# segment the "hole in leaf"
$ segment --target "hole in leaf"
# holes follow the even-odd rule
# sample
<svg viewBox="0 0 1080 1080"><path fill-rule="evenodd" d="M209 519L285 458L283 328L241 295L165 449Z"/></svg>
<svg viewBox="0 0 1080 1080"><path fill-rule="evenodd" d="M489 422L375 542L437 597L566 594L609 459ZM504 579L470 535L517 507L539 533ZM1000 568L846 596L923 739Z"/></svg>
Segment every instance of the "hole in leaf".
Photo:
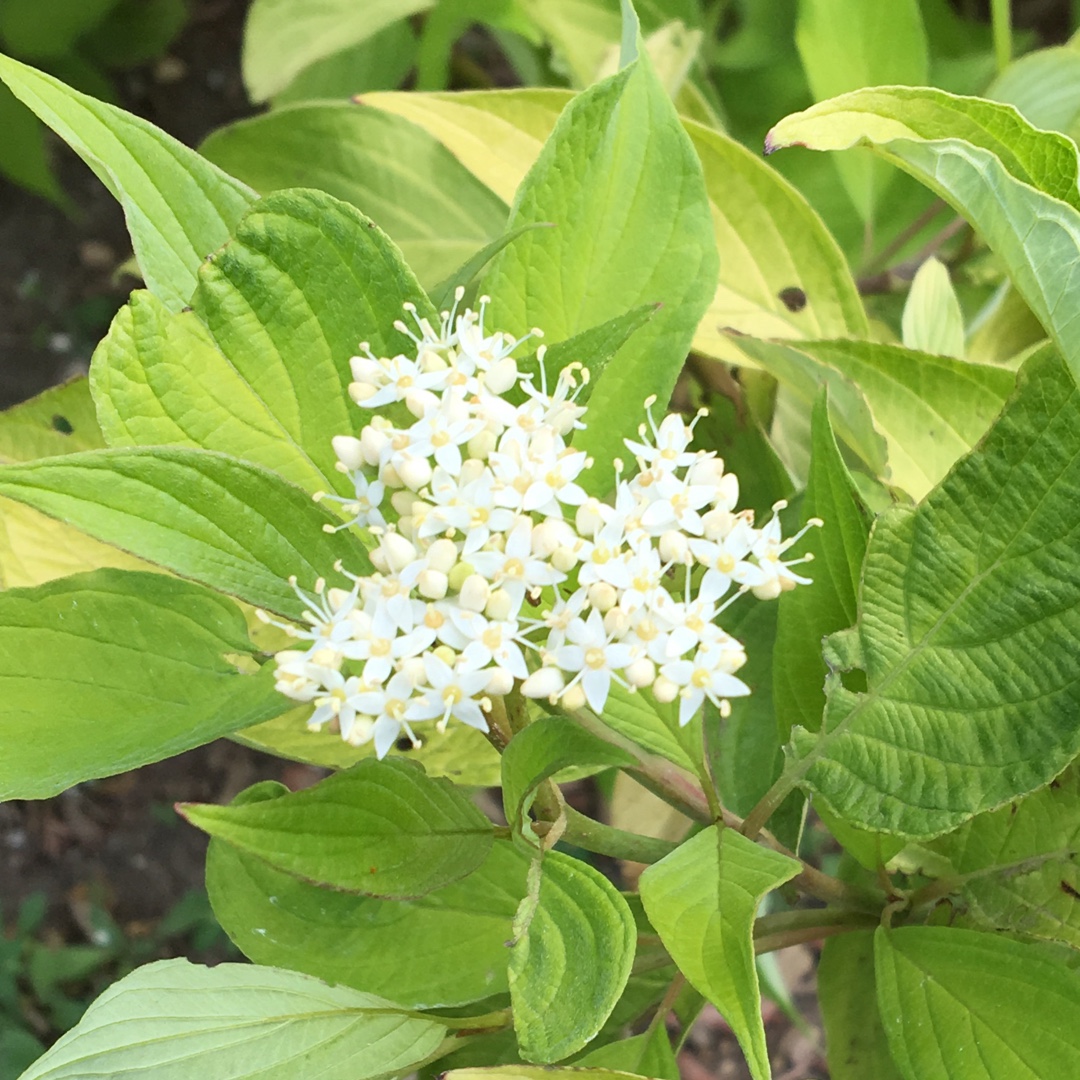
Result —
<svg viewBox="0 0 1080 1080"><path fill-rule="evenodd" d="M859 694L866 693L867 689L867 682L865 670L857 669L841 672L841 682L844 688L850 692Z"/></svg>
<svg viewBox="0 0 1080 1080"><path fill-rule="evenodd" d="M795 286L782 289L778 295L779 299L789 311L796 313L804 309L807 303L807 296L804 290Z"/></svg>
<svg viewBox="0 0 1080 1080"><path fill-rule="evenodd" d="M52 427L57 431L63 434L68 435L73 434L74 430L73 426L67 418L60 414L55 414L52 418Z"/></svg>
<svg viewBox="0 0 1080 1080"><path fill-rule="evenodd" d="M397 740L395 746L398 751L411 751L415 748L412 742L408 737L404 736Z"/></svg>

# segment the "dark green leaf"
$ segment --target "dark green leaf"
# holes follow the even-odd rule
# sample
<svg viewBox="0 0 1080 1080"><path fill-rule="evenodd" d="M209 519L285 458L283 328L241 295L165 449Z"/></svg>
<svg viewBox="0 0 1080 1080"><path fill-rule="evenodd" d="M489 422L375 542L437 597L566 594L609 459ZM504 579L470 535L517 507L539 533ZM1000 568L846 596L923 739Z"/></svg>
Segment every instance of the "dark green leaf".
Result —
<svg viewBox="0 0 1080 1080"><path fill-rule="evenodd" d="M819 730L825 706L824 687L827 669L822 653L822 640L829 634L854 625L857 615L857 593L870 525L870 515L858 497L829 425L827 402L824 394L814 406L810 476L801 508L803 526L813 517L825 522L820 529L811 529L802 547L816 558L806 570L814 584L783 595L779 601L773 688L781 742L786 742L793 726L800 725L810 731Z"/></svg>
<svg viewBox="0 0 1080 1080"><path fill-rule="evenodd" d="M420 766L399 759L378 761L368 759L349 770L332 775L311 788L257 803L228 806L185 804L182 813L196 826L292 875L320 884L390 900L418 897L468 876L486 859L492 844L492 825L463 792L446 781L428 778Z"/></svg>
<svg viewBox="0 0 1080 1080"><path fill-rule="evenodd" d="M821 735L795 729L790 767L837 815L862 828L923 838L947 832L978 813L995 808L1050 781L1080 750L1080 684L1073 645L1080 633L1080 579L1073 573L1080 525L1080 394L1063 363L1054 356L1041 356L1026 366L1016 395L978 449L962 460L916 511L893 510L878 518L868 550L861 585L859 627L829 639L826 659L835 669L827 684L828 703ZM866 672L866 692L845 689L838 671L856 667Z"/></svg>
<svg viewBox="0 0 1080 1080"><path fill-rule="evenodd" d="M1036 945L1024 944L1000 936L944 927L916 926L890 931L880 927L875 937L875 961L879 1008L893 1057L906 1080L923 1080L931 1076L946 1076L951 1080L1033 1080L1080 1075L1080 1047L1072 1034L1080 1029L1080 973L1067 968Z"/></svg>

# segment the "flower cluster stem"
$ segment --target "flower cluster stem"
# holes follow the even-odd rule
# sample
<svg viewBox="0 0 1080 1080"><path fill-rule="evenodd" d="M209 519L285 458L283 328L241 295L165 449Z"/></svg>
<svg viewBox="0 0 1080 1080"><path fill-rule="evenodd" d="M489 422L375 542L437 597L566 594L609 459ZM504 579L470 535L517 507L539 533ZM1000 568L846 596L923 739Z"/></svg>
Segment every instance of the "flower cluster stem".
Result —
<svg viewBox="0 0 1080 1080"><path fill-rule="evenodd" d="M562 838L567 842L592 852L618 859L648 864L658 862L677 848L678 844L670 841L638 835L594 820L568 806L565 808L566 830Z"/></svg>

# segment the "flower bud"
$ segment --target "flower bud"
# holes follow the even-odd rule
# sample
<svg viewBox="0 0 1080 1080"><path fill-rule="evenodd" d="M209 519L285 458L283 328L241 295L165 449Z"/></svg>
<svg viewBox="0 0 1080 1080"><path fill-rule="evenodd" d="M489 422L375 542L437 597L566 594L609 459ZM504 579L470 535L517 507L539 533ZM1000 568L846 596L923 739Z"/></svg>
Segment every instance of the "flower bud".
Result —
<svg viewBox="0 0 1080 1080"><path fill-rule="evenodd" d="M504 621L510 618L514 610L515 605L511 596L507 590L500 588L492 591L485 607L485 613L490 620Z"/></svg>
<svg viewBox="0 0 1080 1080"><path fill-rule="evenodd" d="M521 691L524 696L534 698L555 698L562 691L565 681L564 674L556 667L543 667L532 673L522 684Z"/></svg>
<svg viewBox="0 0 1080 1080"><path fill-rule="evenodd" d="M584 691L580 683L576 683L566 690L562 695L560 700L563 707L567 710L571 712L577 711L585 707L587 699Z"/></svg>
<svg viewBox="0 0 1080 1080"><path fill-rule="evenodd" d="M369 558L374 568L380 573L385 574L390 572L389 563L385 555L379 548L375 548L369 554Z"/></svg>
<svg viewBox="0 0 1080 1080"><path fill-rule="evenodd" d="M414 656L403 660L400 666L400 671L404 673L414 688L424 683L426 679L426 674L422 659L420 657Z"/></svg>
<svg viewBox="0 0 1080 1080"><path fill-rule="evenodd" d="M495 696L504 696L512 690L514 681L513 676L508 672L500 668L492 668L489 680L485 688L485 693Z"/></svg>
<svg viewBox="0 0 1080 1080"><path fill-rule="evenodd" d="M468 452L470 457L484 461L496 447L497 439L494 433L485 429L470 439L467 445Z"/></svg>
<svg viewBox="0 0 1080 1080"><path fill-rule="evenodd" d="M654 696L659 703L665 704L674 701L678 695L679 689L678 685L663 675L659 675L655 680L653 684L652 691Z"/></svg>
<svg viewBox="0 0 1080 1080"><path fill-rule="evenodd" d="M458 479L458 484L463 487L482 477L486 468L485 462L474 457L470 457L463 461L461 470Z"/></svg>
<svg viewBox="0 0 1080 1080"><path fill-rule="evenodd" d="M514 386L518 378L518 370L516 360L511 356L507 356L493 365L484 376L484 384L487 390L496 395L501 395Z"/></svg>
<svg viewBox="0 0 1080 1080"><path fill-rule="evenodd" d="M469 577L475 574L475 569L472 565L465 561L460 561L449 572L448 576L450 589L454 591L460 591Z"/></svg>
<svg viewBox="0 0 1080 1080"><path fill-rule="evenodd" d="M448 589L448 580L446 574L438 570L429 568L421 572L417 580L416 586L420 595L429 600L440 600L446 596Z"/></svg>
<svg viewBox="0 0 1080 1080"><path fill-rule="evenodd" d="M724 475L724 462L722 458L714 457L699 459L693 463L687 472L686 479L689 484L715 487L719 485Z"/></svg>
<svg viewBox="0 0 1080 1080"><path fill-rule="evenodd" d="M736 520L730 510L722 507L708 511L702 518L704 535L706 539L714 541L724 540L730 533Z"/></svg>
<svg viewBox="0 0 1080 1080"><path fill-rule="evenodd" d="M614 587L606 582L597 582L588 587L588 597L591 605L602 613L608 612L618 601L618 592Z"/></svg>
<svg viewBox="0 0 1080 1080"><path fill-rule="evenodd" d="M418 356L418 364L421 370L426 373L432 373L439 371L446 370L448 366L447 361L438 353L431 349L423 349Z"/></svg>
<svg viewBox="0 0 1080 1080"><path fill-rule="evenodd" d="M559 548L551 554L550 559L551 565L557 570L563 573L568 573L576 566L578 561L576 553L572 548L564 546Z"/></svg>
<svg viewBox="0 0 1080 1080"><path fill-rule="evenodd" d="M755 586L751 590L754 596L761 600L772 600L777 598L781 593L782 589L781 578L774 576Z"/></svg>
<svg viewBox="0 0 1080 1080"><path fill-rule="evenodd" d="M662 534L658 543L658 550L662 561L683 564L691 559L688 537L679 530L671 529Z"/></svg>
<svg viewBox="0 0 1080 1080"><path fill-rule="evenodd" d="M490 584L482 575L475 573L470 574L461 582L458 602L463 609L479 613L483 611L489 601L491 593ZM472 569L465 562L457 565ZM453 583L453 572L451 572L451 583Z"/></svg>
<svg viewBox="0 0 1080 1080"><path fill-rule="evenodd" d="M601 504L594 498L589 498L586 502L580 505L576 511L575 522L578 534L584 537L592 537L603 527L604 521L600 508Z"/></svg>
<svg viewBox="0 0 1080 1080"><path fill-rule="evenodd" d="M623 673L628 683L633 687L642 688L652 685L656 678L656 671L655 664L647 657L641 657L631 662L625 669Z"/></svg>
<svg viewBox="0 0 1080 1080"><path fill-rule="evenodd" d="M348 393L351 399L358 405L363 406L363 403L377 392L374 385L365 381L356 381L349 384L348 389Z"/></svg>
<svg viewBox="0 0 1080 1080"><path fill-rule="evenodd" d="M447 575L458 562L458 550L453 541L446 538L439 538L431 544L426 553L426 558L428 566Z"/></svg>
<svg viewBox="0 0 1080 1080"><path fill-rule="evenodd" d="M395 461L398 474L404 486L414 491L418 490L430 482L433 472L431 464L427 459L418 456L402 454Z"/></svg>
<svg viewBox="0 0 1080 1080"><path fill-rule="evenodd" d="M621 638L629 630L631 621L628 613L618 606L612 606L604 615L603 624L606 632L614 637Z"/></svg>
<svg viewBox="0 0 1080 1080"><path fill-rule="evenodd" d="M379 549L385 557L390 572L398 573L417 559L418 553L414 545L404 537L397 533L388 532L381 538Z"/></svg>
<svg viewBox="0 0 1080 1080"><path fill-rule="evenodd" d="M453 667L457 661L458 657L454 650L445 644L441 644L432 650L433 655L444 662L448 666Z"/></svg>
<svg viewBox="0 0 1080 1080"><path fill-rule="evenodd" d="M339 461L350 471L358 470L365 463L362 444L359 439L351 436L334 436L331 441L333 449Z"/></svg>
<svg viewBox="0 0 1080 1080"><path fill-rule="evenodd" d="M368 425L361 432L359 440L364 463L372 466L380 464L382 454L389 442L387 435L373 425Z"/></svg>
<svg viewBox="0 0 1080 1080"><path fill-rule="evenodd" d="M533 529L531 536L531 544L533 553L541 557L547 557L553 555L558 548L571 546L577 538L571 526L565 520L554 518L547 518Z"/></svg>

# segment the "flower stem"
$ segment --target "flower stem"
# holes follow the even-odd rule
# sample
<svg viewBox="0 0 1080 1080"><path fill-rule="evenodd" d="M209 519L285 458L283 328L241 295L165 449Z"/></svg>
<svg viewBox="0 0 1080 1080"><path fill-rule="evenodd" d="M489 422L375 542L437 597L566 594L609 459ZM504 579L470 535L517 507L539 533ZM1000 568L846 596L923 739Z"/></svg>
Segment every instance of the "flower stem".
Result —
<svg viewBox="0 0 1080 1080"><path fill-rule="evenodd" d="M796 785L790 773L783 773L752 809L741 825L740 831L749 839L755 840L773 814Z"/></svg>
<svg viewBox="0 0 1080 1080"><path fill-rule="evenodd" d="M562 839L586 850L618 859L649 864L657 862L676 849L678 844L670 841L643 836L596 821L567 806L565 810L566 826Z"/></svg>
<svg viewBox="0 0 1080 1080"><path fill-rule="evenodd" d="M839 908L798 910L765 915L755 921L753 930L755 954L761 954L794 945L860 929L871 929L878 925L880 917L868 913Z"/></svg>

